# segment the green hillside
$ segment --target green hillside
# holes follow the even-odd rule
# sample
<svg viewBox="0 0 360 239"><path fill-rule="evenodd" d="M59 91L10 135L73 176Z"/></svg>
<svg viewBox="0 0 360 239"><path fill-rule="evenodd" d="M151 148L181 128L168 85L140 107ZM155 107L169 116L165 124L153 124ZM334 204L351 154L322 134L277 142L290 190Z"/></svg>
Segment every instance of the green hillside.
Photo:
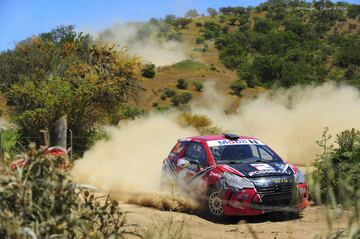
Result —
<svg viewBox="0 0 360 239"><path fill-rule="evenodd" d="M359 6L345 3L317 2L314 5L299 1L269 1L254 8L234 7L221 8L217 11L209 9L212 16L194 16L181 28L177 27L182 18L173 19L169 15L163 20L151 20L148 24L161 24L168 23L172 28L168 31L177 33L178 40L183 42L188 47L187 51L191 58L208 66L201 69L194 67L199 63L193 62L194 66L181 69L177 64L163 68L158 68L156 76L154 80L144 82L145 88L150 88L154 92L166 87L174 87L176 80L182 78L190 81L212 79L217 80L217 89L226 94L230 92L229 85L235 80L245 81L248 87L242 94L247 95L257 91L256 88L288 87L299 84L317 84L327 81L345 82L352 85L360 86L360 35ZM144 96L147 108L155 100L156 93L152 94L148 92Z"/></svg>

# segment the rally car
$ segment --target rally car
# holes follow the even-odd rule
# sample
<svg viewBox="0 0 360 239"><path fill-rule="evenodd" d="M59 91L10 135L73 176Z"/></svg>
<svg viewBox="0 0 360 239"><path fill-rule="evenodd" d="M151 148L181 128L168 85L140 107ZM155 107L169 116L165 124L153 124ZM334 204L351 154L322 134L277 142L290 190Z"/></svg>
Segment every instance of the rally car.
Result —
<svg viewBox="0 0 360 239"><path fill-rule="evenodd" d="M179 140L163 163L161 181L162 187L175 184L200 201L206 211L214 218L221 219L227 216L243 216L258 215L273 211L300 211L306 208L308 204L307 196L308 192L304 174L293 165L283 160L268 146L260 140L254 137L240 136L233 134L188 137Z"/></svg>

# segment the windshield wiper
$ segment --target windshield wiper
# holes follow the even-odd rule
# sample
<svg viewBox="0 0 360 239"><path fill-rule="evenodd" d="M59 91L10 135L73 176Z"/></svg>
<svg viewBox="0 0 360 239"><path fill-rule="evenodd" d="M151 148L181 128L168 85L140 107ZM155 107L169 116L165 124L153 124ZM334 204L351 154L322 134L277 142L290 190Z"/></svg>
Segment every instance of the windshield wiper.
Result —
<svg viewBox="0 0 360 239"><path fill-rule="evenodd" d="M256 159L258 160L255 160L255 162L261 162L265 163L268 162L268 161L260 159Z"/></svg>
<svg viewBox="0 0 360 239"><path fill-rule="evenodd" d="M227 162L224 163L228 164L242 164L245 162L235 161L231 161Z"/></svg>

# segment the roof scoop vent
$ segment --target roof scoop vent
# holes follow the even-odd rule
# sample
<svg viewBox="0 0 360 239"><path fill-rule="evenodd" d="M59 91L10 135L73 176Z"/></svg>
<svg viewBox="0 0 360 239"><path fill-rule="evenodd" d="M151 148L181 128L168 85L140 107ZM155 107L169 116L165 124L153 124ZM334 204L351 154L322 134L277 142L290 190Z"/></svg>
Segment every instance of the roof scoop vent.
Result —
<svg viewBox="0 0 360 239"><path fill-rule="evenodd" d="M227 139L231 140L235 140L239 139L239 136L235 134L229 133L223 133L224 137Z"/></svg>

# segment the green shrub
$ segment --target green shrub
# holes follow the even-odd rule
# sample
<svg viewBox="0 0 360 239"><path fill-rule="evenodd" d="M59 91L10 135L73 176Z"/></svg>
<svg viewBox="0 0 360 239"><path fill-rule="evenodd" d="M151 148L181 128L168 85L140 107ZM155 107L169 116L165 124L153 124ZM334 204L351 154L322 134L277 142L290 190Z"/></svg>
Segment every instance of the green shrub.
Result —
<svg viewBox="0 0 360 239"><path fill-rule="evenodd" d="M196 44L201 44L205 42L205 38L202 36L200 36L196 38Z"/></svg>
<svg viewBox="0 0 360 239"><path fill-rule="evenodd" d="M204 86L202 82L198 81L195 81L192 83L195 88L195 90L201 92L202 91Z"/></svg>
<svg viewBox="0 0 360 239"><path fill-rule="evenodd" d="M124 119L134 119L139 116L143 115L145 112L144 110L137 107L127 107L124 112L123 115Z"/></svg>
<svg viewBox="0 0 360 239"><path fill-rule="evenodd" d="M188 92L186 92L176 95L172 98L172 102L173 106L174 106L178 107L183 105L189 102L192 98L192 94Z"/></svg>
<svg viewBox="0 0 360 239"><path fill-rule="evenodd" d="M176 88L177 87L179 89L181 89L186 90L188 87L188 83L187 81L183 79L179 79L177 82Z"/></svg>
<svg viewBox="0 0 360 239"><path fill-rule="evenodd" d="M142 72L142 76L146 78L154 78L155 76L155 64L145 64L141 71Z"/></svg>
<svg viewBox="0 0 360 239"><path fill-rule="evenodd" d="M183 60L179 62L172 65L175 69L188 70L204 70L208 69L208 67L207 65L203 63L198 61L191 60L187 59L189 60Z"/></svg>
<svg viewBox="0 0 360 239"><path fill-rule="evenodd" d="M324 202L333 206L334 206L338 203L342 203L346 206L352 206L360 200L360 131L354 129L350 130L346 130L337 135L335 142L335 147L330 144L331 137L328 133L328 129L324 130L321 140L317 142L322 149L322 153L318 155L315 164L316 170L313 176L314 178L314 187L315 200L319 203Z"/></svg>
<svg viewBox="0 0 360 239"><path fill-rule="evenodd" d="M264 19L260 19L256 21L254 25L254 31L262 33L268 33L272 28L271 22L268 20Z"/></svg>
<svg viewBox="0 0 360 239"><path fill-rule="evenodd" d="M125 227L125 215L120 209L117 202L110 200L109 196L101 197L93 194L88 191L88 186L77 184L71 181L69 173L64 167L64 158L44 155L42 151L36 151L33 145L25 156L26 162L23 168L19 170L10 170L3 166L0 178L0 238L98 238L123 237L127 230Z"/></svg>
<svg viewBox="0 0 360 239"><path fill-rule="evenodd" d="M167 100L165 99L170 98L176 95L177 94L175 90L169 88L165 88L164 87L163 92L160 97L163 100Z"/></svg>
<svg viewBox="0 0 360 239"><path fill-rule="evenodd" d="M207 116L203 115L193 114L186 112L185 112L181 114L179 119L181 124L185 126L191 126L198 130L201 135L218 134L222 131L218 128L219 127L213 126L212 122Z"/></svg>
<svg viewBox="0 0 360 239"><path fill-rule="evenodd" d="M170 110L171 109L169 105L158 105L154 108L156 108L156 110L161 112Z"/></svg>
<svg viewBox="0 0 360 239"><path fill-rule="evenodd" d="M17 143L19 139L20 136L17 130L13 128L8 128L10 129L6 129L2 130L1 135L1 145L3 152L9 153L13 153L17 151Z"/></svg>
<svg viewBox="0 0 360 239"><path fill-rule="evenodd" d="M231 82L230 88L233 92L236 95L240 96L242 91L246 88L246 83L243 81L239 80L235 80L232 84Z"/></svg>
<svg viewBox="0 0 360 239"><path fill-rule="evenodd" d="M241 77L241 79L245 81L248 87L252 88L257 87L255 86L259 84L258 78L253 74L249 72L242 72L244 73L240 73Z"/></svg>

